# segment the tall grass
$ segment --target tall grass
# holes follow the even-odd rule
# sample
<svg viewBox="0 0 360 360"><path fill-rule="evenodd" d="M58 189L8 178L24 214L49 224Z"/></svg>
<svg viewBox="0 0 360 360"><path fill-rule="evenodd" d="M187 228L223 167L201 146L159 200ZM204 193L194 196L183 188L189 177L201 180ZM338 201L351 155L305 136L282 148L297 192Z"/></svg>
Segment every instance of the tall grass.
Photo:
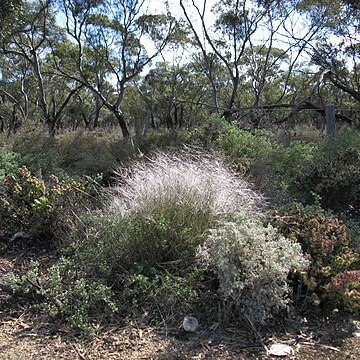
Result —
<svg viewBox="0 0 360 360"><path fill-rule="evenodd" d="M262 197L252 190L249 184L227 168L216 155L187 149L171 155L159 153L148 159L137 163L119 173L118 183L111 192L111 201L102 218L98 217L96 227L99 231L88 231L87 247L93 249L93 256L100 263L107 263L111 273L129 270L136 264L145 263L152 266L166 262L180 261L185 266L195 259L196 249L204 240L208 229L216 227L218 220L234 218L239 211L253 214L258 212L263 203Z"/></svg>
<svg viewBox="0 0 360 360"><path fill-rule="evenodd" d="M195 211L208 213L215 217L228 214L233 214L241 210L253 213L258 211L264 200L261 196L251 189L249 183L240 178L237 174L226 167L221 159L213 154L191 150L184 150L175 154L158 153L147 161L137 163L133 166L118 173L119 181L113 192L113 200L111 206L112 211L118 212L123 214L136 212L145 216L152 212L171 207L182 208L186 211L189 207Z"/></svg>

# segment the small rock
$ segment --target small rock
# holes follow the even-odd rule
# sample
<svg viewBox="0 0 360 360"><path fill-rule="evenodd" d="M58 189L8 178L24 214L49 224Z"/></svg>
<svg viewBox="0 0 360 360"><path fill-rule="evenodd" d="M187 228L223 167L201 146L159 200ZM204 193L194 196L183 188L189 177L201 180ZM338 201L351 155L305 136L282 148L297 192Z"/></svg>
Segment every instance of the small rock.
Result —
<svg viewBox="0 0 360 360"><path fill-rule="evenodd" d="M289 345L278 343L274 344L272 344L269 349L268 354L274 356L280 357L284 357L290 355L292 355L294 351L293 350Z"/></svg>
<svg viewBox="0 0 360 360"><path fill-rule="evenodd" d="M192 316L185 316L183 320L183 322L182 326L185 331L190 332L195 332L199 325L198 319Z"/></svg>

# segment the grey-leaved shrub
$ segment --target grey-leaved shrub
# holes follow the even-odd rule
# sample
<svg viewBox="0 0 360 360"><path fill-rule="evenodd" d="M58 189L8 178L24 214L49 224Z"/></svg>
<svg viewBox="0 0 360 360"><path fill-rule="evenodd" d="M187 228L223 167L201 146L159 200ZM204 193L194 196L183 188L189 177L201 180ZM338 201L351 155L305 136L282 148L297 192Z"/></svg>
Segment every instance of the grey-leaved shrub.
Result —
<svg viewBox="0 0 360 360"><path fill-rule="evenodd" d="M265 226L259 220L243 213L236 221L226 222L215 229L209 231L209 235L203 245L199 247L197 255L201 262L212 268L217 275L219 282L219 290L227 304L232 308L238 310L249 318L253 323L262 323L273 314L287 306L289 289L287 282L287 276L292 269L301 269L309 265L302 254L300 245L289 240L280 235L271 225Z"/></svg>

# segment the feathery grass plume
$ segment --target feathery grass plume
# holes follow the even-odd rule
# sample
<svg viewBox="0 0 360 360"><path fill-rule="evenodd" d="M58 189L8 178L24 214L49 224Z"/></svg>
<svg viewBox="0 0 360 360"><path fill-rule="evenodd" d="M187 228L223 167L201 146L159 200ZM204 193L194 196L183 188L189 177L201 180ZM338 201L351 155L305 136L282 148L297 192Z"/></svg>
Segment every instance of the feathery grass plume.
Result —
<svg viewBox="0 0 360 360"><path fill-rule="evenodd" d="M254 214L264 205L264 198L251 189L250 184L242 179L234 172L227 168L219 157L199 150L184 148L184 150L175 154L158 153L146 161L139 162L118 174L120 179L118 185L113 190L112 210L123 213L130 212L138 212L143 214L168 204L177 205L185 205L190 203L195 210L204 211L209 211L216 216L230 214L235 214L240 210Z"/></svg>
<svg viewBox="0 0 360 360"><path fill-rule="evenodd" d="M194 259L197 246L202 243L207 229L214 228L217 221L224 218L233 218L239 211L251 214L260 214L259 210L264 202L263 198L251 189L250 185L226 167L217 156L196 150L186 148L175 154L169 154L159 153L146 161L139 162L121 173L118 185L113 190L110 212L116 216L130 219L130 224L124 233L122 246L127 248L128 258L135 262L142 260L154 263L183 259L184 261Z"/></svg>

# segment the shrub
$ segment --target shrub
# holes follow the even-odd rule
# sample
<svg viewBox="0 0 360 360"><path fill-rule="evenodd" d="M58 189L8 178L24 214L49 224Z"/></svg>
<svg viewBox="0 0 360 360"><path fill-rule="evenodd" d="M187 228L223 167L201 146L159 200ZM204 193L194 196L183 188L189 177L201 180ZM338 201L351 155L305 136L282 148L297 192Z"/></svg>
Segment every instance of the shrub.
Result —
<svg viewBox="0 0 360 360"><path fill-rule="evenodd" d="M0 152L0 181L7 175L16 173L21 165L21 156L18 154L14 152L10 151L4 151Z"/></svg>
<svg viewBox="0 0 360 360"><path fill-rule="evenodd" d="M281 145L277 145L269 155L270 167L273 179L272 179L281 190L290 193L294 190L290 186L303 170L302 168L304 164L312 160L317 152L317 145L313 143L308 143L300 141L292 141L287 146Z"/></svg>
<svg viewBox="0 0 360 360"><path fill-rule="evenodd" d="M3 234L14 234L19 231L28 232L45 244L52 240L54 235L55 227L65 227L67 218L75 210L75 204L81 203L82 193L79 191L84 187L79 183L74 181L67 183L63 181L59 181L57 177L51 175L48 182L34 176L26 167L21 167L17 176L9 175L3 179L0 185L1 198L0 199L0 229Z"/></svg>
<svg viewBox="0 0 360 360"><path fill-rule="evenodd" d="M288 273L292 270L305 268L308 262L303 258L300 246L278 234L271 225L264 227L260 221L244 214L235 221L223 223L221 227L211 230L204 244L198 249L198 257L200 261L213 269L219 280L220 286L219 290L224 300L231 307L245 315L254 323L262 323L273 314L287 306L289 289L287 282ZM231 312L226 316L230 316Z"/></svg>
<svg viewBox="0 0 360 360"><path fill-rule="evenodd" d="M346 271L339 274L332 278L330 283L327 285L326 289L329 293L329 297L333 300L336 305L339 305L351 311L360 314L360 269L355 271Z"/></svg>
<svg viewBox="0 0 360 360"><path fill-rule="evenodd" d="M100 212L96 212L91 214L84 214L73 235L79 239L70 246L70 253L77 263L82 264L83 271L91 276L107 279L111 283L117 285L122 281L123 276L130 268L134 266L133 256L127 247L127 227L130 226L128 220L120 217L107 216Z"/></svg>
<svg viewBox="0 0 360 360"><path fill-rule="evenodd" d="M313 160L304 163L301 170L293 180L291 184L292 188L297 194L298 199L308 204L313 204L318 198L322 207L340 213L345 213L352 217L356 217L360 216L359 212L360 206L360 136L358 132L354 131L350 132L346 131L339 134L335 139L324 141L319 147L316 155Z"/></svg>
<svg viewBox="0 0 360 360"><path fill-rule="evenodd" d="M259 130L251 132L237 128L234 124L231 124L222 119L221 120L217 120L219 129L218 134L214 142L216 148L220 155L239 172L248 176L251 174L255 161L263 158L272 151L273 144L268 133Z"/></svg>
<svg viewBox="0 0 360 360"><path fill-rule="evenodd" d="M50 136L45 128L41 125L33 124L29 124L29 125L22 127L20 131L13 135L9 140L12 145L12 151L20 154L22 161L22 165L24 165L32 172L46 177L52 174L62 175L59 166L59 159L56 148L56 141L54 137Z"/></svg>
<svg viewBox="0 0 360 360"><path fill-rule="evenodd" d="M52 294L45 292L47 298L59 299L65 306L67 316L73 318L74 323L86 323L79 314L95 311L95 315L101 312L100 308L93 307L84 309L75 298L87 299L76 285L82 279L81 286L87 291L93 290L88 283L82 284L87 279L91 279L103 286L111 287L113 291L117 291L117 297L129 306L130 311L138 304L146 306L156 303L163 310L169 308L169 301L174 301L181 306L188 309L198 298L196 258L196 250L198 245L203 243L208 229L216 227L220 219L235 217L239 210L258 215L258 209L262 204L262 198L249 188L248 184L226 168L216 156L194 151L184 152L171 155L159 154L146 161L138 163L123 171L114 190L110 191L111 201L108 207L90 214L84 214L74 234L79 240L71 244L67 251L67 258L73 265L66 270L51 270L49 281L55 276L56 283L48 282L45 288ZM57 311L53 305L46 311ZM66 276L75 277L69 283ZM67 302L67 296L71 296L72 301ZM63 311L59 316L65 316Z"/></svg>
<svg viewBox="0 0 360 360"><path fill-rule="evenodd" d="M172 308L175 306L182 310L189 307L199 299L199 292L196 286L200 276L201 271L195 269L191 270L184 276L176 276L168 272L164 272L163 269L157 269L153 267L148 267L140 266L124 278L122 295L122 299L125 303L129 304L132 309L138 306L142 307L147 306L151 308L155 306L161 308L162 311L171 311L174 309L168 309L170 304Z"/></svg>
<svg viewBox="0 0 360 360"><path fill-rule="evenodd" d="M347 269L357 259L357 255L350 247L351 238L345 225L341 220L322 211L313 207L305 207L299 204L295 204L283 213L275 211L272 218L272 222L285 236L301 245L302 249L310 261L310 266L307 273L302 275L301 280L303 284L304 288L299 290L307 291L307 299L314 299L315 303L319 301L326 302L328 294L327 295L326 287L336 275Z"/></svg>
<svg viewBox="0 0 360 360"><path fill-rule="evenodd" d="M44 281L42 292L46 300L40 305L42 309L53 318L68 326L76 331L79 331L81 335L86 337L99 328L100 318L104 321L105 316L117 311L117 305L113 298L113 294L110 287L105 284L100 278L89 278L82 276L81 267L79 273L75 272L80 266L70 259L63 258L56 264L50 268L49 275Z"/></svg>
<svg viewBox="0 0 360 360"><path fill-rule="evenodd" d="M32 298L37 301L36 308L40 309L59 325L67 326L84 338L88 338L92 333L98 329L102 321L109 317L119 309L113 297L111 289L99 279L89 278L85 277L79 265L70 258L60 258L57 263L50 267L47 272L40 271L39 263L35 262L30 264L30 269L23 275L10 274L6 276L6 281L10 284L16 293L27 294L28 298Z"/></svg>
<svg viewBox="0 0 360 360"><path fill-rule="evenodd" d="M191 141L191 135L189 131L180 129L155 129L157 130L152 130L147 134L143 136L138 138L138 145L141 152L147 155L153 153L157 151L162 151L177 150L185 145L189 145Z"/></svg>
<svg viewBox="0 0 360 360"><path fill-rule="evenodd" d="M268 196L274 200L279 202L283 202L290 197L294 197L294 193L293 184L299 176L303 174L303 166L313 159L316 153L318 145L314 143L302 141L293 141L286 145L278 142L273 133L261 130L253 131L248 131L240 129L235 125L229 123L223 119L213 117L205 126L196 129L192 131L192 138L197 139L206 138L199 142L207 147L214 148L226 162L230 164L232 168L252 181Z"/></svg>

